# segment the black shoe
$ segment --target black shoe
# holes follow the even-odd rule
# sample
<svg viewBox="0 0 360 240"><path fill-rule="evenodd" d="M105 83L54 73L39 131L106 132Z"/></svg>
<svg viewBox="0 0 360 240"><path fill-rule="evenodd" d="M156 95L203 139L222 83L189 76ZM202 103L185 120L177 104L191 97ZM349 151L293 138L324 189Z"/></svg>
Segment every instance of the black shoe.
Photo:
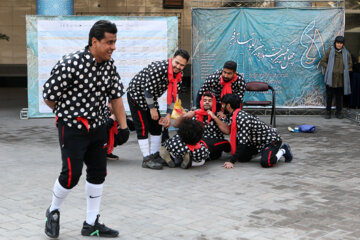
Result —
<svg viewBox="0 0 360 240"><path fill-rule="evenodd" d="M48 237L53 238L58 238L59 234L59 227L60 217L60 213L57 209L50 212L50 206L46 211L46 218L45 229L45 233Z"/></svg>
<svg viewBox="0 0 360 240"><path fill-rule="evenodd" d="M143 168L147 168L159 170L163 168L163 165L155 161L154 160L153 155L150 155L143 158L142 166Z"/></svg>
<svg viewBox="0 0 360 240"><path fill-rule="evenodd" d="M324 118L327 119L331 119L331 112L327 111L327 112Z"/></svg>
<svg viewBox="0 0 360 240"><path fill-rule="evenodd" d="M181 164L181 168L186 169L190 168L192 164L191 157L190 158L190 153L185 153L184 158L183 156L183 160Z"/></svg>
<svg viewBox="0 0 360 240"><path fill-rule="evenodd" d="M284 143L286 144L283 144L281 148L285 150L284 156L285 158L285 162L287 162L287 163L292 161L293 157L293 155L289 144L288 143Z"/></svg>
<svg viewBox="0 0 360 240"><path fill-rule="evenodd" d="M168 166L168 165L165 160L161 157L159 152L157 152L153 154L154 163L155 162L157 162L163 165L164 166Z"/></svg>
<svg viewBox="0 0 360 240"><path fill-rule="evenodd" d="M162 146L161 145L159 154L161 158L165 161L166 165L170 167L170 168L174 168L175 167L175 163L172 159L170 154L165 147Z"/></svg>
<svg viewBox="0 0 360 240"><path fill-rule="evenodd" d="M87 221L84 221L82 230L81 231L81 235L86 236L90 236L105 237L114 238L118 236L119 234L119 232L110 228L107 227L103 224L99 223L99 215L98 214L95 222L93 226L85 222Z"/></svg>
<svg viewBox="0 0 360 240"><path fill-rule="evenodd" d="M106 157L107 159L108 160L119 160L120 158L118 156L111 153L109 155L108 153Z"/></svg>

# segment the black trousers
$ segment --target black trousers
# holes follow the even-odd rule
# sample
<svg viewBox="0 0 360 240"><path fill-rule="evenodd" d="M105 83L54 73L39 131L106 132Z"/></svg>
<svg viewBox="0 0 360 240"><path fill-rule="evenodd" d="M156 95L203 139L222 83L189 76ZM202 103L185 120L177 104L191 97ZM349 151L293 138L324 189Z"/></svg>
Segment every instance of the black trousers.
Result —
<svg viewBox="0 0 360 240"><path fill-rule="evenodd" d="M327 86L326 87L326 92L327 102L326 109L329 113L331 111L332 101L332 100L335 95L336 107L336 112L337 114L341 113L343 105L342 101L343 99L344 92L344 88L334 88Z"/></svg>
<svg viewBox="0 0 360 240"><path fill-rule="evenodd" d="M231 151L231 147L230 142L224 139L206 138L201 139L205 142L210 152L210 159L212 160L217 159L221 157L223 151L225 152L229 152Z"/></svg>
<svg viewBox="0 0 360 240"><path fill-rule="evenodd" d="M81 130L71 127L69 127L61 121L58 121L58 129L62 160L62 170L59 177L59 181L62 186L67 189L71 189L77 184L82 173L83 164L85 163L87 167L86 172L86 179L89 183L96 184L102 184L105 180L107 172L106 169L107 133L105 124L95 129L91 129L89 132L85 129Z"/></svg>
<svg viewBox="0 0 360 240"><path fill-rule="evenodd" d="M148 138L148 134L150 131L150 134L156 136L160 136L162 131L162 126L158 124L158 120L152 120L150 112L150 110L144 110L139 106L136 104L135 100L132 99L129 93L127 93L127 97L129 106L134 124L136 131L138 140L139 139L146 139ZM160 117L160 113L158 109L158 113Z"/></svg>
<svg viewBox="0 0 360 240"><path fill-rule="evenodd" d="M265 146L265 147L261 152L261 158L260 163L262 167L267 168L274 166L277 162L277 158L276 155L280 148L282 143L282 141L274 141ZM235 155L239 162L247 162L251 160L252 156L258 154L258 149L254 146L250 146L242 144L238 144L237 147Z"/></svg>

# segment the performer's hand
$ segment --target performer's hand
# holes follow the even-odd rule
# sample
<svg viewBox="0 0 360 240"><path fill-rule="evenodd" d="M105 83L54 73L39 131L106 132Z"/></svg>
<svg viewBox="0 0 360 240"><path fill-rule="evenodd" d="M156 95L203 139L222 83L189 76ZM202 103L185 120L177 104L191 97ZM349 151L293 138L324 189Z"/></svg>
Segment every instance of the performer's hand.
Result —
<svg viewBox="0 0 360 240"><path fill-rule="evenodd" d="M118 129L118 133L115 137L114 147L118 146L116 145L121 145L127 142L129 138L130 132L128 128L124 128L126 129Z"/></svg>
<svg viewBox="0 0 360 240"><path fill-rule="evenodd" d="M223 112L220 111L217 113L217 117L221 119L226 118L226 116Z"/></svg>
<svg viewBox="0 0 360 240"><path fill-rule="evenodd" d="M116 121L116 118L114 114L110 114L112 115L108 118L110 118L114 121Z"/></svg>
<svg viewBox="0 0 360 240"><path fill-rule="evenodd" d="M172 115L168 114L164 117L163 121L164 125L162 125L166 128L169 128L171 124L171 116Z"/></svg>
<svg viewBox="0 0 360 240"><path fill-rule="evenodd" d="M216 117L214 113L210 110L207 110L208 115L210 115L210 117L214 119Z"/></svg>
<svg viewBox="0 0 360 240"><path fill-rule="evenodd" d="M157 108L151 108L150 111L151 116L152 120L158 120L159 118L159 116Z"/></svg>
<svg viewBox="0 0 360 240"><path fill-rule="evenodd" d="M183 116L190 119L194 116L195 116L195 112L194 111L190 111L188 112Z"/></svg>
<svg viewBox="0 0 360 240"><path fill-rule="evenodd" d="M230 169L228 168L233 168L234 166L234 164L230 162L225 162L223 166L225 168Z"/></svg>

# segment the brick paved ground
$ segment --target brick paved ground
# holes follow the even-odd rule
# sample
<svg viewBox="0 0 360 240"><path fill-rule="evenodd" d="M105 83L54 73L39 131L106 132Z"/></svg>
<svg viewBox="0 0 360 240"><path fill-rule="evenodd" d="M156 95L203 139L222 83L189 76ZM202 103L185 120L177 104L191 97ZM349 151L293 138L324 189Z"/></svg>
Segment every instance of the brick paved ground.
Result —
<svg viewBox="0 0 360 240"><path fill-rule="evenodd" d="M108 176L105 183L101 212L101 219L108 225L120 231L120 239L146 239L169 240L176 239L217 240L240 239L270 240L291 239L316 239L331 240L360 238L360 152L359 148L360 130L358 125L347 120L332 119L327 121L319 116L278 116L278 129L285 141L291 144L295 157L292 163L281 162L272 169L262 169L257 159L247 163L237 163L234 169L223 169L221 165L227 157L209 163L203 167L186 170L166 168L160 171L141 168L141 158L134 132L126 146L115 149L115 153L121 156L121 161L108 162ZM18 120L20 108L25 106L21 98L8 104L0 95L0 193L0 239L46 239L44 232L45 209L50 205L52 186L60 170L60 154L53 119ZM84 194L84 176L78 186L71 192L62 208L60 239L87 239L80 236L80 230L85 217L86 204ZM296 126L304 123L317 125L317 132L313 134L289 133L286 126Z"/></svg>

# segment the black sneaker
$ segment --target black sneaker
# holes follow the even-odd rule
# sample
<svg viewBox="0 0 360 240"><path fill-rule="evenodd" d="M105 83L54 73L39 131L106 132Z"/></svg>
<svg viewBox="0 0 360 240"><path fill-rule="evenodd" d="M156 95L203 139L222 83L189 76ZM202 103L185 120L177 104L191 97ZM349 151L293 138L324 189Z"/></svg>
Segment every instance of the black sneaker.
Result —
<svg viewBox="0 0 360 240"><path fill-rule="evenodd" d="M103 224L99 223L99 219L100 215L97 215L97 217L93 226L91 225L90 225L84 221L82 230L81 231L81 235L85 236L89 236L106 237L113 238L118 237L119 233L118 231L112 229L107 227Z"/></svg>
<svg viewBox="0 0 360 240"><path fill-rule="evenodd" d="M283 144L281 148L285 150L284 156L285 158L285 162L291 162L293 158L293 155L291 151L290 145L288 143L284 143L286 144Z"/></svg>
<svg viewBox="0 0 360 240"><path fill-rule="evenodd" d="M190 153L185 153L184 158L183 156L183 160L181 164L181 168L186 169L190 168L192 164L191 157L190 158Z"/></svg>
<svg viewBox="0 0 360 240"><path fill-rule="evenodd" d="M107 160L119 160L120 158L118 156L111 153L106 155Z"/></svg>
<svg viewBox="0 0 360 240"><path fill-rule="evenodd" d="M163 165L155 161L154 160L153 155L150 155L143 158L142 166L143 168L147 168L159 170L163 168Z"/></svg>
<svg viewBox="0 0 360 240"><path fill-rule="evenodd" d="M46 218L45 229L45 233L48 237L53 238L58 238L59 234L59 227L60 217L60 213L57 209L50 212L50 206L46 211Z"/></svg>
<svg viewBox="0 0 360 240"><path fill-rule="evenodd" d="M163 165L163 166L167 166L168 165L164 159L162 158L161 157L159 152L157 152L153 154L152 153L154 161L159 163Z"/></svg>

